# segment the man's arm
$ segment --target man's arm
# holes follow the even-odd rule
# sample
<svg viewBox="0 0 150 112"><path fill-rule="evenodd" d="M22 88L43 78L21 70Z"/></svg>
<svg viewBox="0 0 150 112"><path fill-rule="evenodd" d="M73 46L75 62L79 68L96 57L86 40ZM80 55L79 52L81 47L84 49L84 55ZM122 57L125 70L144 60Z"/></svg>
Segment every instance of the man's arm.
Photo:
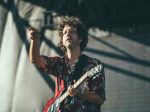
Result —
<svg viewBox="0 0 150 112"><path fill-rule="evenodd" d="M104 103L105 99L105 81L104 64L103 67L100 73L96 74L99 75L95 78L91 78L88 82L88 89L83 90L85 89L82 88L86 88L84 86L79 88L80 89L76 89L72 86L71 85L68 89L68 92L70 96L74 96L76 95L80 97L85 100L89 101L89 102L101 105Z"/></svg>
<svg viewBox="0 0 150 112"><path fill-rule="evenodd" d="M80 95L79 96L84 99L90 102L101 105L104 103L104 99L99 95L94 92L92 92L86 91L84 94Z"/></svg>
<svg viewBox="0 0 150 112"><path fill-rule="evenodd" d="M29 53L29 57L30 61L31 62L35 64L39 67L42 72L49 74L54 75L58 74L56 68L57 70L58 65L59 67L61 63L59 62L61 62L60 59L62 58L58 57L49 57L42 55L40 55L39 48L39 36L37 30L34 30L36 29L30 27L29 29L28 36L30 37L31 41Z"/></svg>
<svg viewBox="0 0 150 112"><path fill-rule="evenodd" d="M28 34L31 40L30 48L29 55L30 62L31 62L41 67L44 67L45 66L43 58L40 56L39 49L39 36L37 30L33 29L35 28L30 27L29 30Z"/></svg>
<svg viewBox="0 0 150 112"><path fill-rule="evenodd" d="M76 95L80 97L85 100L89 101L89 102L101 105L104 103L104 99L99 95L94 92L87 91L83 93L85 94L81 94L80 92L73 88L73 86L71 86L68 88L68 92L70 96L75 96Z"/></svg>

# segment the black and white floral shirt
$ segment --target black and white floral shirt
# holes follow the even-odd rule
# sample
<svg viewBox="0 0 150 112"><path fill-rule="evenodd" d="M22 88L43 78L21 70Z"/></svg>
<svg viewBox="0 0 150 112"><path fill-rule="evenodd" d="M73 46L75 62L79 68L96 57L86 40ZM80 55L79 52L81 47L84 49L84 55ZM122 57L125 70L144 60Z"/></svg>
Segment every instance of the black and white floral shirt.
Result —
<svg viewBox="0 0 150 112"><path fill-rule="evenodd" d="M73 84L75 78L73 75L74 70L76 66L74 65L70 66L70 65L66 56L62 57L51 57L43 56L43 57L45 61L45 67L40 67L41 70L51 75L52 75L56 76L57 80L56 82L57 84L55 85L58 85L56 89L59 89L59 84L60 86L59 80L63 80L64 82L65 91L67 90L68 86ZM78 88L78 90L82 91L89 90L87 91L92 91L96 93L102 97L105 101L105 81L104 68L103 63L96 59L88 57L86 64L82 69L81 75L80 73L79 75L80 77L84 74L89 70L97 65L103 64L102 65L102 71L84 81ZM87 101L88 100L84 100L77 96L72 97L68 96L61 105L61 112L100 112L100 105L95 104Z"/></svg>

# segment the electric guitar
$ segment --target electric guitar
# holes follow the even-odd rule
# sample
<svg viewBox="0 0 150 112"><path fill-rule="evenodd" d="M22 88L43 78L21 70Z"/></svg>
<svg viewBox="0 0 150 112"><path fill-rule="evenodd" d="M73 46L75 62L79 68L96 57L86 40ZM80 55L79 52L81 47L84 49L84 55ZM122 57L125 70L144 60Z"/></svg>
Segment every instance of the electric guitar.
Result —
<svg viewBox="0 0 150 112"><path fill-rule="evenodd" d="M61 95L64 89L63 87L54 98L53 96L47 103L45 107L43 112L60 112L59 107L61 102L69 95L67 90L63 95ZM73 86L75 87L73 88L77 88L87 77L92 77L93 76L97 74L95 73L101 73L102 68L102 64L98 65L94 67L83 75ZM100 75L102 74L98 74L96 75Z"/></svg>

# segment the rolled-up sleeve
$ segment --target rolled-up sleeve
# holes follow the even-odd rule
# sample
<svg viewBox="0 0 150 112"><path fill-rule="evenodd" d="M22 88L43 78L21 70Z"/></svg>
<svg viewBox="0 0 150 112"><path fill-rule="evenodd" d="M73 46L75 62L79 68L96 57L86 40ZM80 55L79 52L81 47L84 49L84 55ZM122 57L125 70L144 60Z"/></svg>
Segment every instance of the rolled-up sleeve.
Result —
<svg viewBox="0 0 150 112"><path fill-rule="evenodd" d="M102 68L100 72L96 74L92 77L89 79L89 90L92 91L93 91L98 94L105 100L105 77L104 68L104 64L100 64L102 65Z"/></svg>
<svg viewBox="0 0 150 112"><path fill-rule="evenodd" d="M55 75L60 74L58 73L61 69L61 58L59 57L52 57L42 56L43 60L44 60L44 64L45 66L44 67L42 66L39 67L41 71L48 74Z"/></svg>

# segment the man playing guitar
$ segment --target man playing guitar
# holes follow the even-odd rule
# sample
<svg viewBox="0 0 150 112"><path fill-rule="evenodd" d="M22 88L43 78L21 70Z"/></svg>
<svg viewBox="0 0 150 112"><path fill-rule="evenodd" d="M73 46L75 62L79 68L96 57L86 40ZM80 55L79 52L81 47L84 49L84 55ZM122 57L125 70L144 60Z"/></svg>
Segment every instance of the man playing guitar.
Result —
<svg viewBox="0 0 150 112"><path fill-rule="evenodd" d="M31 40L31 42L29 54L30 61L38 66L42 71L47 73L48 74L53 75L57 78L56 85L55 98L48 102L45 108L44 112L99 112L101 111L100 106L104 103L105 97L105 82L104 69L103 62L102 64L99 60L87 56L82 53L87 45L88 41L87 31L80 20L78 18L74 17L62 17L60 22L59 23L58 33L59 37L59 46L65 54L62 58L57 56L53 57L43 56L45 55L40 55L39 50L39 46L38 31L31 27L30 26L28 34ZM98 72L93 75L95 76L85 78L85 80L78 86L73 85L80 79L81 81L81 78L86 72L90 70L97 65L101 65L101 70ZM62 100L58 99L66 92L69 95ZM55 106L51 106L51 104L55 104ZM56 107L60 107L57 110ZM94 72L89 72L92 73Z"/></svg>

